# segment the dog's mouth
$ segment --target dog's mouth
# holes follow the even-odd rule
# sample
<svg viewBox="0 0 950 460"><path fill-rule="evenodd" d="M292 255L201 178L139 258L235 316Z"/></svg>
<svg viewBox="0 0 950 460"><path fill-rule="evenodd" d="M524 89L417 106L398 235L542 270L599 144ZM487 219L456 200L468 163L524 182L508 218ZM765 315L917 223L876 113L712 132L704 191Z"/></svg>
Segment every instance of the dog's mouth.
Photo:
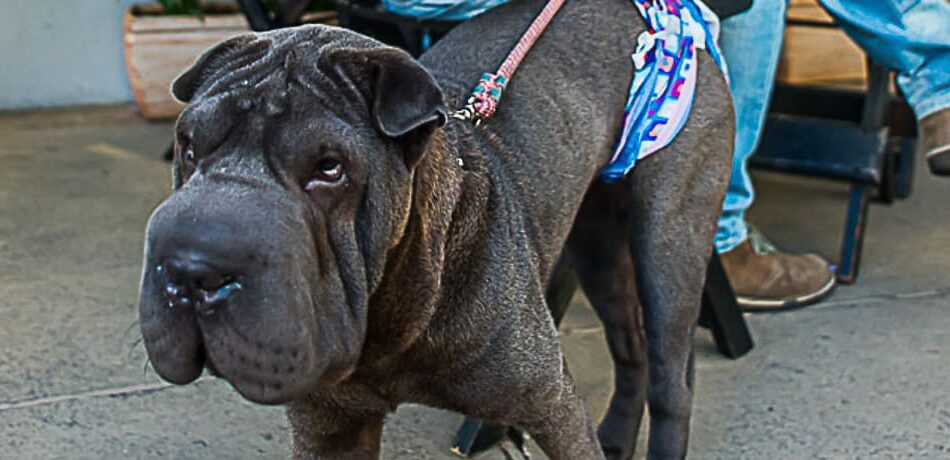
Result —
<svg viewBox="0 0 950 460"><path fill-rule="evenodd" d="M140 324L146 348L153 367L162 378L175 384L188 384L200 377L206 369L214 376L226 379L245 399L262 404L280 404L299 397L303 389L313 384L318 376L313 339L313 320L303 313L312 309L305 296L289 295L287 290L274 289L282 277L272 272L250 273L246 270L236 276L224 274L214 265L187 252L183 257L179 252L177 258L163 257L149 261L143 279L140 301ZM261 290L264 285L272 289Z"/></svg>
<svg viewBox="0 0 950 460"><path fill-rule="evenodd" d="M223 296L220 292L208 292L205 299L196 295L189 305L179 302L173 304L161 293L143 294L140 323L145 344L152 366L163 379L176 384L188 384L199 378L206 368L210 375L225 379L244 397L253 402L265 404L282 404L298 398L318 380L320 372L315 363L315 351L306 338L310 335L301 327L290 327L280 324L269 326L247 316L249 311L258 310L243 304L232 304L212 310L203 306L215 304L213 297Z"/></svg>
<svg viewBox="0 0 950 460"><path fill-rule="evenodd" d="M220 287L210 288L197 288L187 293L183 287L170 284L166 286L165 291L166 302L169 308L193 308L198 313L204 316L210 316L214 314L219 305L224 304L228 298L234 293L243 289L243 285L238 281L231 279L226 279L221 282Z"/></svg>
<svg viewBox="0 0 950 460"><path fill-rule="evenodd" d="M299 398L303 392L314 384L307 356L311 354L292 347L282 349L266 345L262 342L254 343L228 327L213 326L201 328L201 335L190 338L181 337L170 340L175 333L169 331L164 334L166 338L146 342L153 367L162 378L176 384L188 384L200 377L205 369L212 376L226 380L244 397L253 402L264 404L281 404Z"/></svg>

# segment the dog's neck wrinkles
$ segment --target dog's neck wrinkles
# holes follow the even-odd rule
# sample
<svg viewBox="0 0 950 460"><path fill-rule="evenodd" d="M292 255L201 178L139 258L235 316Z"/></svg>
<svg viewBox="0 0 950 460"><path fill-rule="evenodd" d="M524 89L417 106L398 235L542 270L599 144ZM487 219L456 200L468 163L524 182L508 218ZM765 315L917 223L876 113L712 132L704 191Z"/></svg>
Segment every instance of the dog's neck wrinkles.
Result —
<svg viewBox="0 0 950 460"><path fill-rule="evenodd" d="M475 142L472 127L456 122L451 123L433 134L426 152L414 174L410 211L402 239L388 254L384 278L370 300L369 325L360 367L383 371L401 355L415 346L421 337L430 335L429 326L446 302L446 291L455 287L451 280L462 278L472 262L471 257L489 236L484 231L488 224L488 205L491 182L487 172L487 162ZM374 362L365 362L370 356ZM408 324L405 318L413 318Z"/></svg>

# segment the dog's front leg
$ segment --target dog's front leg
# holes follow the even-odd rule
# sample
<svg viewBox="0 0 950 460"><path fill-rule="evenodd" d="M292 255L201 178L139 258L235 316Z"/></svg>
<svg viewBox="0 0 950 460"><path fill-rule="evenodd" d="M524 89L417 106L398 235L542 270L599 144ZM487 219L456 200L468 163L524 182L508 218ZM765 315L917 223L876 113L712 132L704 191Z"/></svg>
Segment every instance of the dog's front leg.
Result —
<svg viewBox="0 0 950 460"><path fill-rule="evenodd" d="M604 458L591 421L583 401L576 391L573 381L562 354L557 330L548 312L542 290L522 289L529 296L526 303L501 304L495 308L494 312L509 311L513 313L509 319L500 323L499 328L486 335L496 339L480 349L481 357L462 360L473 364L451 370L451 382L433 382L433 385L448 390L447 407L500 425L522 427L533 437L544 452L551 460L595 460Z"/></svg>
<svg viewBox="0 0 950 460"><path fill-rule="evenodd" d="M381 437L383 426L384 414L345 410L342 408L310 400L291 403L287 408L287 414L292 430L292 444L293 458L297 460L371 460L379 458Z"/></svg>
<svg viewBox="0 0 950 460"><path fill-rule="evenodd" d="M551 460L590 460L605 459L599 444L590 419L583 401L577 393L565 363L563 378L561 379L560 394L555 398L545 402L547 407L534 413L535 417L521 424L530 434Z"/></svg>

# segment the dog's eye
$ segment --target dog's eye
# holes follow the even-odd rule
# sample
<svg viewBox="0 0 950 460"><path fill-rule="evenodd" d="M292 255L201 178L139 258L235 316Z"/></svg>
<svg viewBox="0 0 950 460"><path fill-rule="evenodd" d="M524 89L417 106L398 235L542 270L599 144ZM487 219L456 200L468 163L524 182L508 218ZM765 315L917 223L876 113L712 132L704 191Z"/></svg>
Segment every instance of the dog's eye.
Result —
<svg viewBox="0 0 950 460"><path fill-rule="evenodd" d="M320 186L339 182L346 176L341 162L333 159L323 159L318 164L316 170L312 179L307 183L305 187L308 191Z"/></svg>
<svg viewBox="0 0 950 460"><path fill-rule="evenodd" d="M184 161L190 164L195 165L196 159L192 143L188 142L183 144L181 148L182 150L182 157Z"/></svg>
<svg viewBox="0 0 950 460"><path fill-rule="evenodd" d="M197 161L192 142L191 136L181 131L177 135L177 140L178 148L181 154L181 158L187 165L195 165Z"/></svg>

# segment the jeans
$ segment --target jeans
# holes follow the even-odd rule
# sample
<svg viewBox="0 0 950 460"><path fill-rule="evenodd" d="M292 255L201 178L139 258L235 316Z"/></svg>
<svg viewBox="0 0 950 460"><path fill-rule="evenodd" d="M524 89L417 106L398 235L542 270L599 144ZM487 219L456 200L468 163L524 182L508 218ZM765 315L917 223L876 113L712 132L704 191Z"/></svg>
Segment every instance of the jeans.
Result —
<svg viewBox="0 0 950 460"><path fill-rule="evenodd" d="M753 185L748 170L748 159L757 147L764 124L773 88L783 38L787 0L753 0L751 9L721 21L720 46L730 70L730 84L736 116L736 131L732 171L715 238L716 250L721 253L728 251L745 241L748 235L748 226L745 220L745 212L752 204L754 197Z"/></svg>
<svg viewBox="0 0 950 460"><path fill-rule="evenodd" d="M819 0L849 36L876 62L898 72L897 83L918 119L942 109L950 108L950 3L946 0ZM749 228L743 216L755 197L746 161L757 147L771 94L783 35L786 0L753 0L753 8L722 22L721 46L730 70L731 86L737 118L737 126L732 173L715 239L716 248L721 253L731 250L747 238Z"/></svg>
<svg viewBox="0 0 950 460"><path fill-rule="evenodd" d="M875 62L898 72L897 83L910 106L914 111L918 119L950 106L950 2L942 0L820 0L823 7L834 16L840 26Z"/></svg>
<svg viewBox="0 0 950 460"><path fill-rule="evenodd" d="M507 2L508 0L382 0L386 9L394 13L410 16L422 19L439 20L464 20L469 19L491 8Z"/></svg>

